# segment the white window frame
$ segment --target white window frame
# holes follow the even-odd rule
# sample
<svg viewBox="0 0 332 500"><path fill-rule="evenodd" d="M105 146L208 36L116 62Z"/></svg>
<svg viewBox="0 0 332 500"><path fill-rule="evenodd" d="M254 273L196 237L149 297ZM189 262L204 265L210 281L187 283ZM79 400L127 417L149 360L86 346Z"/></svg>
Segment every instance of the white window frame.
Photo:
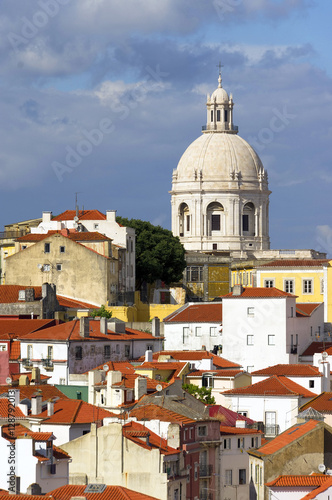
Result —
<svg viewBox="0 0 332 500"><path fill-rule="evenodd" d="M200 326L196 326L195 329L195 336L197 337L201 337L202 335L202 327Z"/></svg>
<svg viewBox="0 0 332 500"><path fill-rule="evenodd" d="M255 308L253 307L247 307L247 316L252 317L256 316L255 315Z"/></svg>
<svg viewBox="0 0 332 500"><path fill-rule="evenodd" d="M274 346L275 344L275 335L273 334L268 334L268 345L270 346Z"/></svg>
<svg viewBox="0 0 332 500"><path fill-rule="evenodd" d="M224 450L230 450L231 448L231 438L224 438L223 447Z"/></svg>
<svg viewBox="0 0 332 500"><path fill-rule="evenodd" d="M217 327L213 326L211 326L210 329L210 337L216 337L217 335Z"/></svg>
<svg viewBox="0 0 332 500"><path fill-rule="evenodd" d="M232 475L232 471L233 473L232 469L226 469L225 472L225 485L230 485L230 487L233 483L232 478L233 480Z"/></svg>
<svg viewBox="0 0 332 500"><path fill-rule="evenodd" d="M294 294L295 288L295 282L294 278L286 278L288 279L284 279L284 291L287 293Z"/></svg>
<svg viewBox="0 0 332 500"><path fill-rule="evenodd" d="M305 295L312 295L314 292L314 282L313 278L303 278L302 281L302 293ZM309 284L310 282L310 291L305 291L306 288L308 288L307 284Z"/></svg>
<svg viewBox="0 0 332 500"><path fill-rule="evenodd" d="M249 334L247 336L247 345L250 346L254 345L254 336L255 335Z"/></svg>
<svg viewBox="0 0 332 500"><path fill-rule="evenodd" d="M275 279L273 278L265 278L264 281L264 288L271 288L275 287Z"/></svg>

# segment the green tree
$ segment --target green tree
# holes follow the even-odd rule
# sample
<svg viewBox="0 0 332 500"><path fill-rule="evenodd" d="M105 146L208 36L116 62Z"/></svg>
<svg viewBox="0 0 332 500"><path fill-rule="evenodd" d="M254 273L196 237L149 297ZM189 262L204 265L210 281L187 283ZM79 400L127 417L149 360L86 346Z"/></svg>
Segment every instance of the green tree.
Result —
<svg viewBox="0 0 332 500"><path fill-rule="evenodd" d="M168 284L181 280L183 271L186 267L185 256L185 250L178 237L174 237L171 231L165 229L160 226L155 226L148 222L136 219L129 219L117 217L117 222L124 226L135 228L136 234L136 272L137 288L139 288L144 281L151 284L155 282L158 278Z"/></svg>
<svg viewBox="0 0 332 500"><path fill-rule="evenodd" d="M95 309L91 312L90 316L94 318L97 317L104 317L108 318L108 319L112 317L112 311L107 310L104 304L99 309Z"/></svg>
<svg viewBox="0 0 332 500"><path fill-rule="evenodd" d="M199 387L194 384L184 384L183 387L184 390L206 404L214 404L216 403L215 399L211 394L212 390L211 388L203 387Z"/></svg>

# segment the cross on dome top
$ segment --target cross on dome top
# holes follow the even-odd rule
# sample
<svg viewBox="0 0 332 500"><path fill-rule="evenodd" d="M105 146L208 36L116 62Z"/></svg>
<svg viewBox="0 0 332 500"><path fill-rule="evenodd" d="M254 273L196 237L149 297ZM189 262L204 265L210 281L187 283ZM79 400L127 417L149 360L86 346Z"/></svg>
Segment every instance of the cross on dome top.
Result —
<svg viewBox="0 0 332 500"><path fill-rule="evenodd" d="M219 64L217 66L219 69L218 85L218 88L222 88L221 82L222 83L221 73L221 69L223 66L222 64L221 66L221 61L219 61Z"/></svg>

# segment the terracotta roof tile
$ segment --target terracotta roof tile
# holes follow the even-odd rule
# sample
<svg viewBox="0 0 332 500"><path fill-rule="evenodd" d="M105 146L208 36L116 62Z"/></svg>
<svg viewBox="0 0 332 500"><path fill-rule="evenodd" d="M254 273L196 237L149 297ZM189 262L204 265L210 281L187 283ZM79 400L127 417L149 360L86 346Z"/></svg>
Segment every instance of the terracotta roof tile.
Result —
<svg viewBox="0 0 332 500"><path fill-rule="evenodd" d="M115 386L123 387L127 388L134 389L135 385L135 380L139 377L141 377L141 375L133 373L129 373L123 375L121 382L119 382L112 385ZM167 383L156 380L146 377L147 383L147 390L149 393L157 391L156 390L156 386L161 385L163 389L164 388L168 385Z"/></svg>
<svg viewBox="0 0 332 500"><path fill-rule="evenodd" d="M262 446L257 450L260 454L267 455L273 454L289 444L293 442L298 440L298 439L314 429L323 423L311 419L306 422L302 424L297 424L288 429L267 443Z"/></svg>
<svg viewBox="0 0 332 500"><path fill-rule="evenodd" d="M77 309L98 309L98 306L84 302L74 299L63 296L57 295L57 299L59 303L60 306L68 308Z"/></svg>
<svg viewBox="0 0 332 500"><path fill-rule="evenodd" d="M81 221L86 220L106 220L106 215L105 215L101 212L98 210L79 210L78 212L78 216ZM68 221L73 220L76 215L76 210L67 210L62 213L52 218L53 221Z"/></svg>
<svg viewBox="0 0 332 500"><path fill-rule="evenodd" d="M297 317L310 317L315 310L320 306L322 306L323 302L321 303L296 303L296 313Z"/></svg>
<svg viewBox="0 0 332 500"><path fill-rule="evenodd" d="M272 396L300 396L308 398L316 395L307 389L296 383L284 376L279 376L273 375L273 376L248 386L229 390L222 393L225 395L243 395Z"/></svg>
<svg viewBox="0 0 332 500"><path fill-rule="evenodd" d="M32 374L32 372L25 372L21 373L11 373L10 376L11 377L13 382L18 381L21 375L23 375L26 377L28 377L29 382L31 382ZM40 374L40 380L45 380L45 381L51 378L51 376L43 375L45 374ZM21 386L15 386L11 388L17 389Z"/></svg>
<svg viewBox="0 0 332 500"><path fill-rule="evenodd" d="M189 418L157 405L151 404L135 408L130 411L130 416L135 417L139 420L159 420L165 422L170 422L174 423L187 424L195 422L195 420Z"/></svg>
<svg viewBox="0 0 332 500"><path fill-rule="evenodd" d="M175 360L180 361L198 361L204 359L212 359L215 367L226 369L229 368L236 368L241 366L226 359L211 353L205 350L203 351L161 351L153 353L153 360L158 361L160 356L169 356ZM141 356L138 361L145 361L145 356Z"/></svg>
<svg viewBox="0 0 332 500"><path fill-rule="evenodd" d="M222 299L227 298L235 298L233 299L240 298L281 298L290 297L295 298L296 296L273 287L269 288L261 287L257 287L253 288L249 287L243 289L243 293L240 295L233 295L233 292L221 297Z"/></svg>
<svg viewBox="0 0 332 500"><path fill-rule="evenodd" d="M37 319L0 319L0 337L1 339L12 337L10 338L24 337L32 332L36 332L41 330L45 328L51 327L57 324L57 320Z"/></svg>
<svg viewBox="0 0 332 500"><path fill-rule="evenodd" d="M329 476L321 474L313 474L309 475L280 475L275 479L265 484L266 486L271 487L271 486L278 487L315 487L319 486L324 483L329 479Z"/></svg>
<svg viewBox="0 0 332 500"><path fill-rule="evenodd" d="M114 413L108 411L94 405L87 403L83 400L61 399L54 403L54 413L52 416L48 416L46 410L39 414L38 417L45 419L40 423L49 425L50 424L54 425L59 424L75 424L92 423L108 417L115 417Z"/></svg>
<svg viewBox="0 0 332 500"><path fill-rule="evenodd" d="M319 497L317 496L329 489L332 488L332 478L328 476L328 478L324 483L314 490L303 497L302 498L301 500L314 500ZM328 495L327 498L328 500L330 495ZM320 496L320 498L325 498L322 496Z"/></svg>
<svg viewBox="0 0 332 500"><path fill-rule="evenodd" d="M312 408L317 411L321 413L331 413L332 415L332 392L323 392L312 399L307 403L301 407L299 411L301 412L309 408Z"/></svg>
<svg viewBox="0 0 332 500"><path fill-rule="evenodd" d="M13 407L13 404L6 398L0 398L0 420L6 420L11 417L11 416L16 418L17 419L22 419L26 420L27 417L23 414L22 410L18 407Z"/></svg>
<svg viewBox="0 0 332 500"><path fill-rule="evenodd" d="M321 267L329 263L329 259L292 259L286 260L275 260L271 262L262 265L258 267L258 269L263 268L278 267L283 268L296 267Z"/></svg>
<svg viewBox="0 0 332 500"><path fill-rule="evenodd" d="M108 361L84 373L88 374L89 371L99 370L103 370L103 366L107 365L109 370L114 371L119 371L125 375L129 373L135 373L135 369L132 364L128 361L123 361L119 362L113 361Z"/></svg>
<svg viewBox="0 0 332 500"><path fill-rule="evenodd" d="M302 356L312 356L316 353L320 353L325 351L329 352L330 349L330 354L332 354L332 342L312 342L305 350L301 355Z"/></svg>
<svg viewBox="0 0 332 500"><path fill-rule="evenodd" d="M256 429L244 428L227 426L223 425L220 425L220 431L221 435L234 434L234 435L249 434L263 434L263 432Z"/></svg>
<svg viewBox="0 0 332 500"><path fill-rule="evenodd" d="M86 493L85 490L88 487L85 485L66 485L51 491L46 494L52 496L56 500L69 500L73 497L84 497L88 500L155 500L157 498L136 492L127 488L120 486L111 486L107 485L102 493ZM45 500L45 496L41 498L33 497L26 499L28 500ZM13 498L13 500L25 500L21 497L20 499Z"/></svg>
<svg viewBox="0 0 332 500"><path fill-rule="evenodd" d="M20 291L33 288L35 295L35 300L40 300L42 297L42 286L33 286L11 285L0 285L0 303L14 303L18 302L19 292Z"/></svg>
<svg viewBox="0 0 332 500"><path fill-rule="evenodd" d="M235 412L223 406L219 405L209 405L209 416L213 418L217 418L221 423L221 425L231 427L236 427L236 421L241 420L246 422L250 425L255 423L255 421L249 418Z"/></svg>
<svg viewBox="0 0 332 500"><path fill-rule="evenodd" d="M217 323L222 324L222 302L217 302L215 303L202 303L188 304L182 307L170 315L163 319L163 323L178 322L195 323L200 322Z"/></svg>
<svg viewBox="0 0 332 500"><path fill-rule="evenodd" d="M56 234L60 234L65 237L73 241L78 242L85 241L83 242L92 241L112 241L108 237L98 232L87 232L89 231L83 232L72 232L69 230L63 230L55 231L57 230L52 230L47 233L28 233L27 235L17 238L17 242L38 242Z"/></svg>
<svg viewBox="0 0 332 500"><path fill-rule="evenodd" d="M146 449L159 449L160 453L164 455L172 455L180 453L180 450L168 446L167 441L151 431L152 430L147 430L144 426L137 422L132 421L122 426L123 434L124 436L139 445ZM146 442L142 441L137 435L137 431L145 433L140 435L145 437L148 433L148 441Z"/></svg>
<svg viewBox="0 0 332 500"><path fill-rule="evenodd" d="M254 371L250 374L253 376L266 375L272 376L273 375L278 375L290 377L290 376L295 377L299 376L300 377L310 376L311 377L322 377L322 374L317 367L307 364L278 364L260 370Z"/></svg>
<svg viewBox="0 0 332 500"><path fill-rule="evenodd" d="M38 391L42 396L42 401L46 401L52 398L69 399L58 389L54 386L46 384L36 385L23 386L11 387L7 385L0 385L0 394L6 395L9 390L20 390L20 402L24 399L30 399Z"/></svg>
<svg viewBox="0 0 332 500"><path fill-rule="evenodd" d="M186 376L190 378L195 378L195 377L199 378L203 376L205 374L212 374L214 378L232 378L242 373L246 373L242 370L237 370L225 369L227 370L220 369L217 369L213 370L196 370L191 372Z"/></svg>
<svg viewBox="0 0 332 500"><path fill-rule="evenodd" d="M14 494L10 494L10 500L45 500L46 495L30 495L24 494L18 495ZM6 498L7 498L8 492L1 490L0 492L0 496ZM47 498L48 500L52 500L52 497L49 497L47 494Z"/></svg>

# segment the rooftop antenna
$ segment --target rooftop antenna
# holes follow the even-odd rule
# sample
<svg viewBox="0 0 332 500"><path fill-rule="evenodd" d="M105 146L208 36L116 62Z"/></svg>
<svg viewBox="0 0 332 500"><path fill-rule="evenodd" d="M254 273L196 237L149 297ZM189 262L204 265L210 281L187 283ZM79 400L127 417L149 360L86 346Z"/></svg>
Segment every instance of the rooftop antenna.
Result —
<svg viewBox="0 0 332 500"><path fill-rule="evenodd" d="M221 68L224 67L221 63L221 62L220 60L218 65L215 66L219 68L218 86L220 88L221 88L221 84L222 80L221 75Z"/></svg>
<svg viewBox="0 0 332 500"><path fill-rule="evenodd" d="M76 192L75 195L75 203L76 217L80 216L79 215L78 202L78 196L76 195L80 194L80 192Z"/></svg>

